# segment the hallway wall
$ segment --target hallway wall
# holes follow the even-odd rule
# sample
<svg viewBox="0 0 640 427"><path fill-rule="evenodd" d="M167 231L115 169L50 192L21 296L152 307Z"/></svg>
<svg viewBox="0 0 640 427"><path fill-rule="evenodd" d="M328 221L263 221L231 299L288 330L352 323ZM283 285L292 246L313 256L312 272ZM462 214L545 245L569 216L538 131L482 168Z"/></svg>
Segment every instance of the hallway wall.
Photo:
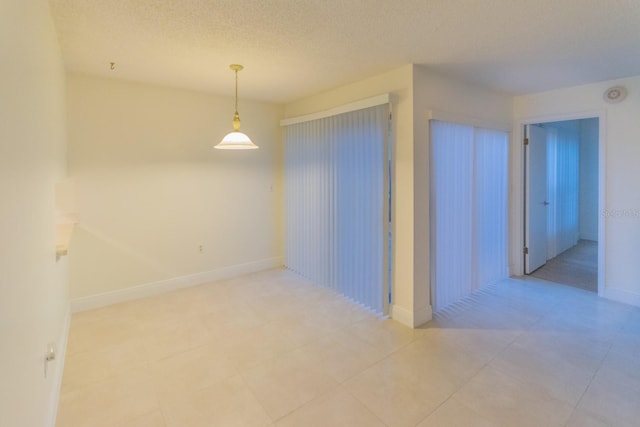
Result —
<svg viewBox="0 0 640 427"><path fill-rule="evenodd" d="M579 233L580 239L598 241L598 138L599 126L597 118L588 119L580 120L580 133L579 194Z"/></svg>

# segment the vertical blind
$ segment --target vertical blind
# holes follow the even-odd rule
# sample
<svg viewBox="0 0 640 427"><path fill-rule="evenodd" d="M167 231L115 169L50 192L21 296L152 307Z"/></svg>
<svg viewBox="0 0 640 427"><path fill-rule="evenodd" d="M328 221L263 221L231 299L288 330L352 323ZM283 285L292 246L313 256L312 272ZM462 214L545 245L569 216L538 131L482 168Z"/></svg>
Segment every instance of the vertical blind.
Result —
<svg viewBox="0 0 640 427"><path fill-rule="evenodd" d="M508 135L504 132L433 120L430 122L431 134L431 234L432 250L431 254L433 302L435 311L440 310L470 294L475 290L507 277L507 171Z"/></svg>
<svg viewBox="0 0 640 427"><path fill-rule="evenodd" d="M286 226L286 266L291 270L319 284L333 289L358 303L381 314L386 311L387 265L388 196L387 151L389 105L385 104L328 117L284 126L285 152Z"/></svg>
<svg viewBox="0 0 640 427"><path fill-rule="evenodd" d="M547 127L547 192L549 204L547 214L547 231L548 235L547 258L550 259L572 247L577 243L579 235L579 202L578 198L579 178L579 134L572 129Z"/></svg>
<svg viewBox="0 0 640 427"><path fill-rule="evenodd" d="M508 135L504 132L478 128L475 131L476 141L475 154L476 158L475 181L475 215L477 263L477 271L476 288L488 285L508 277L507 252L508 226Z"/></svg>

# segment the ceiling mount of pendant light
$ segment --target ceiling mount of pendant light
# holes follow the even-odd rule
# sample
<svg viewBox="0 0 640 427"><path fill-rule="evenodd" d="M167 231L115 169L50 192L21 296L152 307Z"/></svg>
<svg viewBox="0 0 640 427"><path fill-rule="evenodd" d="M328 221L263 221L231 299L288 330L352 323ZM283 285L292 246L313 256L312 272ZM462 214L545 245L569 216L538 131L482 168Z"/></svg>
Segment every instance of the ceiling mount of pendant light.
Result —
<svg viewBox="0 0 640 427"><path fill-rule="evenodd" d="M230 64L230 69L235 72L235 111L233 119L233 132L228 133L222 140L222 141L213 147L217 149L256 149L260 147L256 146L247 135L239 131L240 127L240 119L238 111L238 72L245 68L241 65L237 64Z"/></svg>

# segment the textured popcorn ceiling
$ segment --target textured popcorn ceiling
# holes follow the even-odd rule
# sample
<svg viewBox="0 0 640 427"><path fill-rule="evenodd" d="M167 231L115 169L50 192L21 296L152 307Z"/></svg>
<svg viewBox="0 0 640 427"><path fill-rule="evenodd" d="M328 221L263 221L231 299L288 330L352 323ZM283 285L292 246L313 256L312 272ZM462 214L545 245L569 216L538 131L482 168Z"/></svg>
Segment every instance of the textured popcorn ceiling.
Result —
<svg viewBox="0 0 640 427"><path fill-rule="evenodd" d="M240 73L240 97L277 102L286 102L371 76L408 63L422 64L435 70L514 94L520 94L640 74L640 0L133 0L50 0L67 69L76 72L226 94L233 92L233 74L228 68L229 63L242 63L246 69ZM116 70L109 71L110 61L116 62Z"/></svg>

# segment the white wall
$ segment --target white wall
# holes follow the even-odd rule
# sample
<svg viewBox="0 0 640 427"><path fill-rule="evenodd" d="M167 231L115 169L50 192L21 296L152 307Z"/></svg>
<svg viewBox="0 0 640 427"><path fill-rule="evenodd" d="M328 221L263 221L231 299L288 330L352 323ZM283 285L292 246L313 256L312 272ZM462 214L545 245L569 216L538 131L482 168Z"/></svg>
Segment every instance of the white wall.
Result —
<svg viewBox="0 0 640 427"><path fill-rule="evenodd" d="M63 354L59 352L57 361L49 363L48 377L44 378L44 355L48 342L55 342L62 351L68 309L67 294L67 260L63 259L56 263L55 255L54 208L54 186L65 174L64 74L59 47L46 0L0 2L0 197L2 249L0 255L0 426L39 427L52 425Z"/></svg>
<svg viewBox="0 0 640 427"><path fill-rule="evenodd" d="M428 69L410 64L394 70L285 105L285 117L292 117L328 109L343 104L387 92L393 93L396 97L394 105L393 141L394 145L393 200L394 221L393 226L393 301L391 312L394 318L411 326L422 324L431 318L429 279L428 188L428 131L427 110L434 109L467 118L476 118L489 123L499 123L501 127L508 126L511 119L512 97L432 73Z"/></svg>
<svg viewBox="0 0 640 427"><path fill-rule="evenodd" d="M596 241L598 240L598 135L599 131L597 118L588 119L580 120L579 177L579 235L581 239Z"/></svg>
<svg viewBox="0 0 640 427"><path fill-rule="evenodd" d="M69 172L76 189L76 201L80 222L70 246L70 266L71 296L76 310L167 289L280 265L282 261L282 188L280 175L281 151L279 120L282 112L279 106L239 100L242 128L260 148L248 151L214 150L213 146L230 130L233 113L233 99L176 89L77 75L68 75Z"/></svg>
<svg viewBox="0 0 640 427"><path fill-rule="evenodd" d="M537 121L548 121L550 116L562 116L566 119L591 116L601 114L600 128L605 157L599 159L606 162L604 207L599 214L599 218L604 219L604 230L598 229L607 238L604 242L604 283L603 296L640 305L640 271L637 267L637 261L640 257L640 197L636 187L640 179L640 169L637 164L640 157L640 145L638 141L640 130L640 76L631 78L609 81L516 97L514 101L515 115L517 124L516 132L520 131L520 124L533 118ZM603 99L603 91L614 85L625 85L629 91L627 99L618 104L607 104ZM512 229L512 247L517 249L521 238L521 216L518 210L521 199L521 193L514 199ZM521 146L517 143L514 147L514 164L521 165ZM521 169L515 168L512 177L517 186L521 186ZM521 255L514 254L513 260L516 264Z"/></svg>

